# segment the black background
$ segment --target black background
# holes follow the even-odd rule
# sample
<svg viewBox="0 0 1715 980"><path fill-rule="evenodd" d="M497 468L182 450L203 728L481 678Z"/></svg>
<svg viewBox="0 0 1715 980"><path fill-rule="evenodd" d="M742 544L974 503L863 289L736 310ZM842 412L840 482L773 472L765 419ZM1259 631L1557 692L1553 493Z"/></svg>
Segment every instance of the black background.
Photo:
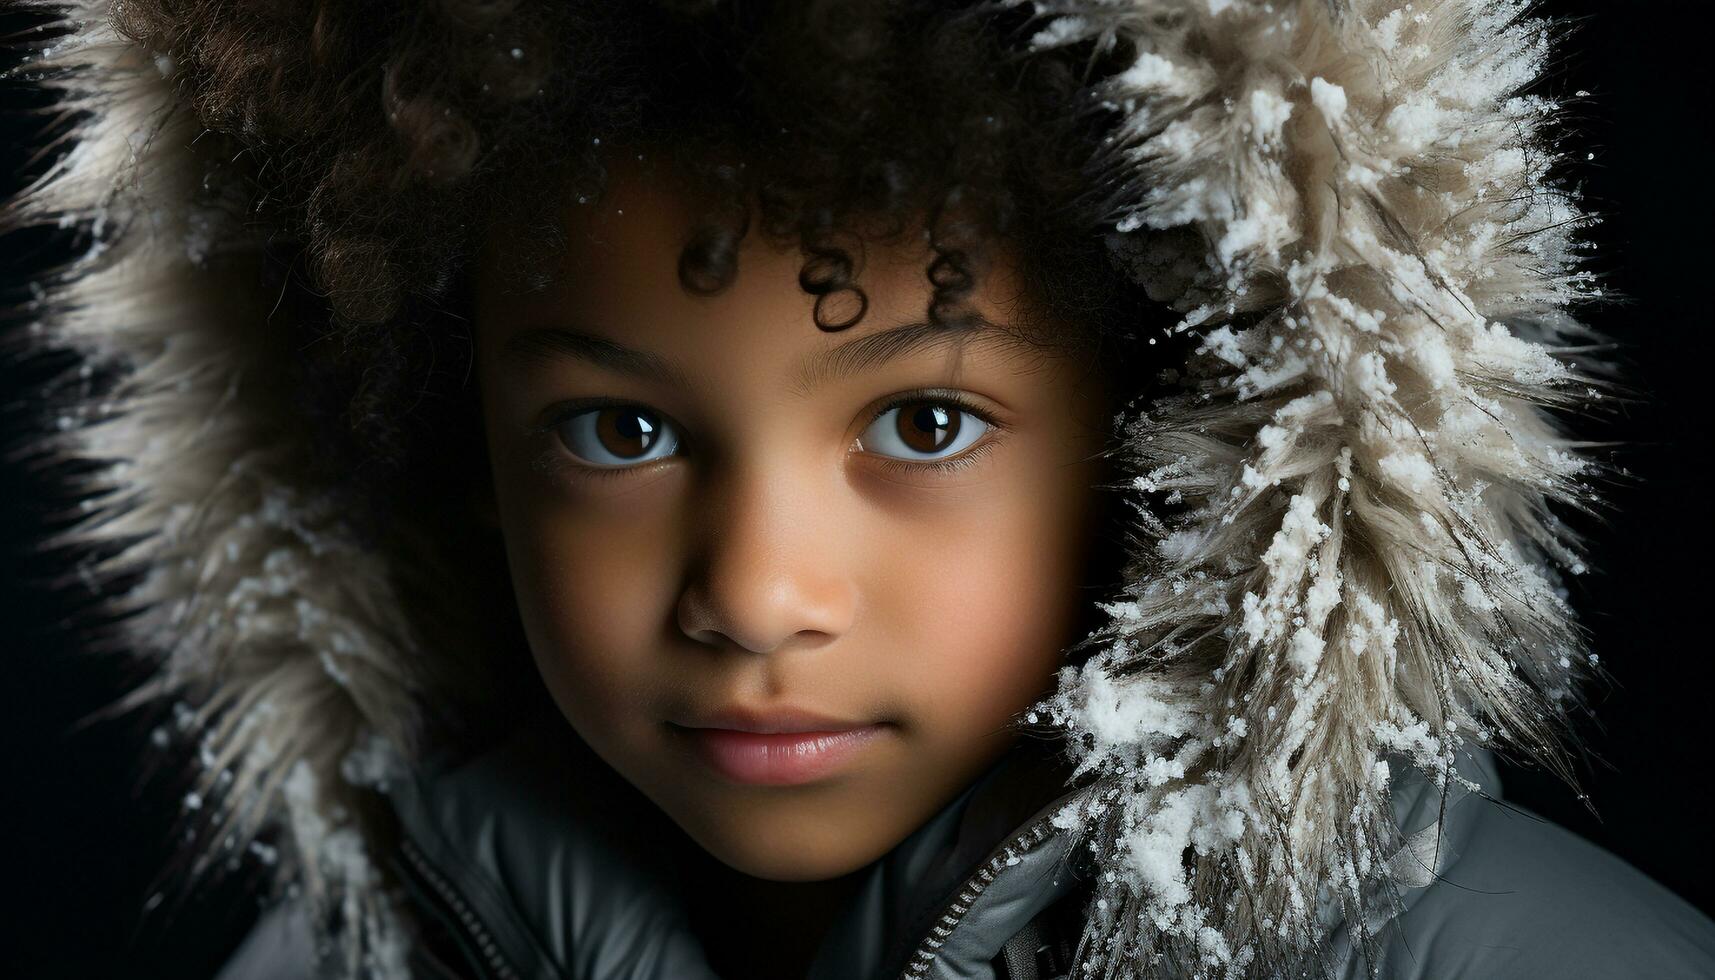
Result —
<svg viewBox="0 0 1715 980"><path fill-rule="evenodd" d="M1711 371L1709 298L1712 293L1708 39L1692 2L1550 3L1546 11L1579 19L1547 84L1550 91L1592 93L1572 117L1578 168L1587 207L1603 215L1594 266L1628 302L1583 311L1585 318L1621 345L1613 357L1640 399L1584 426L1593 437L1624 442L1616 460L1631 476L1609 490L1610 510L1591 529L1594 571L1574 583L1574 598L1617 685L1596 695L1597 724L1583 727L1593 757L1583 776L1597 817L1548 774L1508 767L1503 774L1506 795L1608 848L1707 911L1715 907L1710 815L1705 803L1711 749L1710 534L1708 472ZM0 648L0 742L3 746L0 903L0 975L28 977L209 977L257 913L242 876L196 896L184 906L141 914L172 849L167 836L180 791L168 779L139 771L136 759L147 725L133 718L72 731L73 722L112 699L136 669L78 653L61 625L65 601L24 584L47 571L28 559L27 545L44 521L45 496L16 466L0 467ZM42 98L14 83L0 83L4 154L0 159L0 194L9 194L53 159L27 160L41 148L38 130L18 113ZM0 365L0 437L10 441L29 424L30 371ZM8 304L16 301L43 255L16 241L0 241L0 287ZM0 33L35 23L0 6Z"/></svg>

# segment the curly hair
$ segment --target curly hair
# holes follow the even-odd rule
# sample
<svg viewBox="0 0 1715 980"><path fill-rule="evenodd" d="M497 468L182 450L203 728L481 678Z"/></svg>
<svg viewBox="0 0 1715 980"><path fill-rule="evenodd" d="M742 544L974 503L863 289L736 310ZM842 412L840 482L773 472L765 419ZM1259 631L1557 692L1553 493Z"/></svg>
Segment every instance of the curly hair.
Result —
<svg viewBox="0 0 1715 980"><path fill-rule="evenodd" d="M646 153L685 176L707 208L686 232L677 271L683 289L715 294L735 280L739 245L753 230L804 254L799 284L816 298L815 325L832 332L859 322L868 302L854 281L864 243L916 234L928 242L929 320L955 330L995 243L1013 244L1030 304L1023 329L1035 340L1080 356L1113 391L1114 367L1137 363L1110 348L1138 341L1150 303L1106 255L1102 192L1088 170L1108 123L1100 113L1070 111L1091 79L1127 63L1127 52L1079 47L1025 57L1027 11L931 2L785 2L444 0L386 5L198 0L130 0L114 14L117 29L169 61L180 92L216 148L205 183L231 188L266 234L268 290L299 332L290 386L328 485L340 485L360 531L385 537L402 507L447 507L478 492L487 468L470 465L483 446L470 373L470 273L485 236L500 228L519 261L511 271L526 288L546 282L565 207L600 198L614 153ZM444 547L482 548L472 537Z"/></svg>
<svg viewBox="0 0 1715 980"><path fill-rule="evenodd" d="M364 365L350 418L381 449L404 408L394 394L414 379L424 309L447 307L490 219L551 249L553 204L600 195L608 157L620 143L663 148L711 194L710 216L690 232L678 268L685 289L715 293L732 280L755 199L764 235L803 247L802 288L818 297L817 324L828 331L850 327L858 318L829 322L823 300L854 287L849 242L861 218L885 216L894 236L920 215L932 250L933 322L954 324L989 240L1004 236L1020 245L1040 304L1091 338L1114 324L1127 284L1106 266L1085 166L1103 132L1069 108L1099 59L1020 57L1006 47L1016 25L940 2L730 4L684 0L530 3L523 0L451 0L396 6L131 0L115 13L121 31L172 59L186 97L206 128L242 146L240 174L290 268L302 264L350 363Z"/></svg>

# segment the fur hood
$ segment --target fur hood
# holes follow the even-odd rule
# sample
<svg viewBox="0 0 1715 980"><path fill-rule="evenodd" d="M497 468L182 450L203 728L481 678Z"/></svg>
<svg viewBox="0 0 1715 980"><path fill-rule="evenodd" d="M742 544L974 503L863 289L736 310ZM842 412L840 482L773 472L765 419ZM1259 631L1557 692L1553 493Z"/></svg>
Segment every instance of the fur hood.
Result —
<svg viewBox="0 0 1715 980"><path fill-rule="evenodd" d="M1556 28L1511 0L1036 0L1035 48L1129 41L1136 63L1087 92L1088 107L1124 110L1094 169L1112 259L1176 311L1194 353L1167 377L1172 393L1115 419L1137 506L1125 594L1105 603L1099 650L1021 721L1065 734L1072 762L1101 787L1070 827L1093 846L1103 869L1086 937L1106 976L1150 976L1174 962L1213 976L1253 976L1316 960L1328 911L1362 925L1394 895L1387 858L1402 846L1388 811L1388 755L1401 753L1444 791L1467 740L1547 764L1568 779L1564 724L1597 668L1557 584L1584 567L1558 512L1589 505L1592 467L1553 418L1599 395L1571 361L1581 329L1566 309L1597 291L1578 266L1575 232L1587 218L1552 175L1566 152L1548 130L1562 103L1534 91ZM154 745L190 739L202 764L184 801L189 883L246 849L269 866L277 887L304 893L350 975L394 976L402 962L399 902L379 878L362 802L380 776L420 753L424 718L446 680L426 670L438 648L409 600L423 571L398 555L372 553L277 437L281 401L267 374L269 301L252 289L256 233L201 187L189 153L200 126L175 98L174 66L119 36L103 0L40 4L72 28L26 64L75 120L63 158L8 205L0 231L52 226L83 232L87 251L43 280L5 348L12 358L74 351L72 373L111 372L115 382L72 402L29 449L36 464L73 467L81 511L44 546L83 554L70 580L99 596L99 647L133 652L151 674L120 706L173 705Z"/></svg>

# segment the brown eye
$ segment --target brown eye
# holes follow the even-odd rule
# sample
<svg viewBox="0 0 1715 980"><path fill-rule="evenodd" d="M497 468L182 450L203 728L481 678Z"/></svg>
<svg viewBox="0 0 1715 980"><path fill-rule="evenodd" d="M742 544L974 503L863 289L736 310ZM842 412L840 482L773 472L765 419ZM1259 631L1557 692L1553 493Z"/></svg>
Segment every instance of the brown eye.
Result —
<svg viewBox="0 0 1715 980"><path fill-rule="evenodd" d="M924 399L900 404L883 411L860 438L863 446L868 450L909 460L939 460L962 451L978 441L990 425L971 411L951 402Z"/></svg>
<svg viewBox="0 0 1715 980"><path fill-rule="evenodd" d="M659 415L641 406L606 406L573 414L556 427L562 443L575 455L594 466L626 466L666 456L676 449L678 441L671 428Z"/></svg>
<svg viewBox="0 0 1715 980"><path fill-rule="evenodd" d="M940 451L957 438L959 430L959 412L946 406L934 404L923 404L896 413L895 428L903 443L914 451L928 454Z"/></svg>

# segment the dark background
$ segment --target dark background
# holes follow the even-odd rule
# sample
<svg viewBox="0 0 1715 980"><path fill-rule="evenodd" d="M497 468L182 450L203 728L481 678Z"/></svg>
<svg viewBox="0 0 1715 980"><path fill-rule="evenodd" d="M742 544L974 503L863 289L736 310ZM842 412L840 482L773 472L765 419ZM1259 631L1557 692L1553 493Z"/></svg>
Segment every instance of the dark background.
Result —
<svg viewBox="0 0 1715 980"><path fill-rule="evenodd" d="M1707 465L1710 412L1711 249L1710 152L1708 40L1693 2L1601 4L1588 0L1543 8L1578 20L1547 85L1551 91L1592 93L1572 116L1578 168L1587 208L1603 215L1594 265L1629 301L1583 311L1585 318L1622 346L1611 356L1640 399L1583 424L1592 437L1624 442L1614 459L1631 477L1608 491L1611 507L1600 523L1591 522L1593 571L1573 584L1575 601L1617 683L1594 698L1601 725L1584 724L1592 758L1581 771L1595 814L1549 774L1509 767L1503 771L1505 795L1606 847L1707 911L1715 908L1715 863L1706 788L1711 768L1710 531ZM139 748L151 722L131 718L72 731L75 721L106 703L135 676L135 667L78 653L63 627L65 600L24 584L49 570L28 559L27 544L46 519L44 494L15 466L0 465L0 611L6 673L0 683L1 798L0 975L12 977L208 977L246 931L258 908L241 876L174 909L168 902L143 916L172 848L168 836L180 792L165 772L158 778L138 769ZM0 82L0 195L9 195L53 158L28 161L43 139L19 111L43 100L16 82ZM32 371L0 364L0 442L10 441L27 425ZM0 241L0 300L15 303L44 255L17 241ZM0 35L34 25L0 1Z"/></svg>

